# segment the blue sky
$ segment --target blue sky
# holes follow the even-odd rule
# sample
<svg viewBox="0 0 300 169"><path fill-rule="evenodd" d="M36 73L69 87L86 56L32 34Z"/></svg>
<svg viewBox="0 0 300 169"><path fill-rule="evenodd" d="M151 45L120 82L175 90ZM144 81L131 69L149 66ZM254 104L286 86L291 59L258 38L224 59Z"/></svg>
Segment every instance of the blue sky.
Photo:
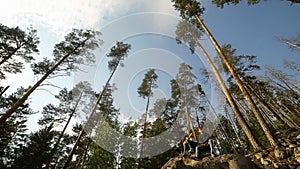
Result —
<svg viewBox="0 0 300 169"><path fill-rule="evenodd" d="M239 54L248 54L257 56L258 62L261 66L268 64L269 65L276 66L277 68L284 69L282 64L284 59L296 60L300 60L298 52L292 51L284 44L277 39L277 37L281 37L290 38L300 33L300 24L297 20L300 16L300 4L295 4L290 7L290 3L283 1L261 1L261 3L255 5L249 6L244 2L235 6L225 6L222 10L208 5L206 12L203 16L205 22L220 44L230 43L235 48Z"/></svg>
<svg viewBox="0 0 300 169"><path fill-rule="evenodd" d="M191 56L187 48L182 46L176 46L174 39L174 33L178 14L173 8L169 0L133 0L129 1L123 0L88 0L84 1L80 0L47 0L43 1L35 0L11 0L2 4L0 8L0 23L10 26L19 26L23 28L32 25L36 28L41 39L40 50L41 55L36 59L38 60L45 56L50 57L54 44L59 42L65 34L73 28L93 28L101 30L104 43L100 50L95 51L98 57L98 61L93 68L86 68L89 72L87 75L77 74L73 77L56 79L53 83L71 88L76 80L87 78L94 86L96 90L101 90L101 87L108 76L106 69L106 61L104 57L116 40L121 40L132 43L133 47L132 51L129 56L135 57L146 52L159 53L167 57L160 60L156 58L153 64L159 67L159 64L166 63L173 64L164 70L166 79L172 75L166 75L177 65L172 63L180 63L181 60L195 66L194 73L199 75L199 65L203 66L199 58L183 57L181 56ZM223 9L217 8L208 1L202 1L206 10L203 16L204 21L215 37L221 45L229 43L236 49L238 54L243 54L256 55L258 59L258 64L262 66L266 65L270 65L280 69L285 69L282 64L284 59L300 61L299 52L290 50L286 45L278 41L277 37L291 38L300 32L300 24L296 18L300 18L300 5L296 4L291 6L286 1L272 1L262 2L256 5L250 6L243 2L235 6L225 6ZM26 69L23 74L11 75L6 82L0 82L3 85L11 85L10 92L11 92L21 85L27 86L35 82L38 77L34 77L30 69ZM131 76L123 75L124 77L133 79L132 83L137 85L143 76L146 68L151 67L149 60L142 58L118 70L121 72L128 72L137 64L148 65L143 69L136 70L137 72ZM53 101L53 97L44 91L38 91L33 94L31 99L33 107L37 110L46 104ZM167 86L158 90L157 96L168 96ZM136 101L131 108L141 111L143 105L142 101ZM127 95L124 93L119 98L120 101ZM148 36L150 33L165 36ZM167 60L168 56L176 58L171 61ZM215 54L212 47L210 47L210 53ZM55 94L58 89L50 89ZM116 73L116 80L121 80ZM35 121L31 122L34 124L39 115L36 115ZM142 37L138 35L142 33Z"/></svg>

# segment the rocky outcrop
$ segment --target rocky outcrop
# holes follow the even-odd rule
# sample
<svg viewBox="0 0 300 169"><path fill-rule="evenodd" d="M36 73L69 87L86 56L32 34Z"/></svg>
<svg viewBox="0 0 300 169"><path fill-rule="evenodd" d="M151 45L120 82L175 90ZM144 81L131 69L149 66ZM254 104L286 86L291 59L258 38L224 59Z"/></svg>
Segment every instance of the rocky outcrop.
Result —
<svg viewBox="0 0 300 169"><path fill-rule="evenodd" d="M197 159L190 157L176 157L169 160L161 169L258 169L300 169L300 131L298 131L296 135L283 140L279 140L279 147L275 149L272 148L264 150L247 155L225 154L220 156L214 157L205 157L201 159Z"/></svg>
<svg viewBox="0 0 300 169"><path fill-rule="evenodd" d="M260 168L256 166L256 164L252 162L250 158L247 158L241 155L229 154L225 154L227 155L223 155L216 157L206 157L199 160L187 157L176 157L169 160L162 168L163 169L258 169Z"/></svg>
<svg viewBox="0 0 300 169"><path fill-rule="evenodd" d="M261 151L249 156L252 160L254 162L261 168L272 169L300 169L300 134L298 134L298 135L292 138L287 139L283 140L279 140L280 142L279 141L280 146L278 148L274 149L270 149Z"/></svg>

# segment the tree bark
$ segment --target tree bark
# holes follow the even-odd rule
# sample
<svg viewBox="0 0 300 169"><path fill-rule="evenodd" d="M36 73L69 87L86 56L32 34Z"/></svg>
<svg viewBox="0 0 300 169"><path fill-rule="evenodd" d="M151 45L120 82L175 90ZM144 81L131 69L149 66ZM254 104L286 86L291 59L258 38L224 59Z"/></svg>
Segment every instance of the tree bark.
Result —
<svg viewBox="0 0 300 169"><path fill-rule="evenodd" d="M92 142L92 140L89 140L87 145L85 149L83 157L82 156L81 161L79 165L80 165L80 168L81 169L85 168L84 167L84 163L85 164L88 152L89 149ZM78 169L79 167L79 166L77 167Z"/></svg>
<svg viewBox="0 0 300 169"><path fill-rule="evenodd" d="M143 128L142 135L141 146L140 157L142 157L144 149L144 141L145 135L147 124L147 118L149 106L150 98L151 88L150 91L148 95L147 100L145 114L145 119Z"/></svg>
<svg viewBox="0 0 300 169"><path fill-rule="evenodd" d="M295 123L290 122L286 119L279 114L281 113L278 113L278 110L275 110L274 107L272 109L271 105L270 105L256 92L250 84L247 84L247 86L255 95L264 106L272 113L273 113L276 118L291 128L298 128L300 127L294 124Z"/></svg>
<svg viewBox="0 0 300 169"><path fill-rule="evenodd" d="M243 116L234 100L226 86L224 81L221 76L215 65L204 48L203 47L198 41L199 40L194 39L194 40L204 55L206 59L211 67L216 77L219 84L220 84L221 88L224 93L227 100L234 113L235 117L236 117L239 124L245 133L251 144L254 149L256 150L260 149L260 147L254 137L250 129Z"/></svg>
<svg viewBox="0 0 300 169"><path fill-rule="evenodd" d="M201 19L199 15L195 15L195 16L197 20L205 31L214 45L216 49L220 56L223 60L228 69L235 80L239 88L242 92L245 98L251 107L252 107L254 115L262 128L268 139L272 147L278 147L278 146L273 136L261 115L253 100L243 85L242 81L240 79L236 73L233 66L232 66L230 62L221 49L221 48L218 43L213 36Z"/></svg>

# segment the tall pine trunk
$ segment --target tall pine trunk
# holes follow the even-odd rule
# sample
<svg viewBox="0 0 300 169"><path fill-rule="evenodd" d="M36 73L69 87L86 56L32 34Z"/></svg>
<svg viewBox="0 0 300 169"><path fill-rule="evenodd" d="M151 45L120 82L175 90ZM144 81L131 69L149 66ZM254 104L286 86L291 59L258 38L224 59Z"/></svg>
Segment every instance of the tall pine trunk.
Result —
<svg viewBox="0 0 300 169"><path fill-rule="evenodd" d="M241 80L238 76L232 65L229 60L225 55L218 43L215 39L214 37L201 19L199 15L195 14L195 16L197 20L200 24L209 37L211 41L214 45L217 51L224 62L229 71L235 80L239 88L243 94L245 98L251 107L252 107L254 115L264 132L266 136L272 147L278 147L278 146L273 136L259 111L250 95L243 85L242 81Z"/></svg>
<svg viewBox="0 0 300 169"><path fill-rule="evenodd" d="M50 153L50 156L45 167L45 169L49 169L51 161L60 143L60 141L62 138L71 120L75 113L80 101L83 94L84 90L82 90L71 113L70 114L68 119L66 123L57 140L55 143L54 147L53 148Z"/></svg>
<svg viewBox="0 0 300 169"><path fill-rule="evenodd" d="M194 38L193 40L195 41L197 45L200 49L208 62L212 70L216 77L218 82L220 85L222 90L225 95L226 98L229 103L229 104L232 109L237 120L237 121L246 135L253 148L256 150L260 148L251 131L243 116L234 100L226 86L224 81L221 76L215 65L204 48L203 47L198 41L198 40Z"/></svg>
<svg viewBox="0 0 300 169"><path fill-rule="evenodd" d="M151 88L148 96L147 99L145 114L145 117L143 129L142 134L141 147L140 156L142 156L144 149L144 140L146 133L147 122L147 118L149 106L150 98L151 90Z"/></svg>
<svg viewBox="0 0 300 169"><path fill-rule="evenodd" d="M63 169L67 169L68 166L72 159L74 153L81 139L84 134L84 132L85 128L90 121L94 115L96 111L97 107L100 102L107 87L117 68L119 66L115 66L106 83L97 100L93 108L91 113L88 118L84 126L81 130L77 138L75 143L70 152L64 165ZM116 65L119 65L119 61L118 64Z"/></svg>
<svg viewBox="0 0 300 169"><path fill-rule="evenodd" d="M185 98L184 96L184 101L186 105L184 105L185 107L185 111L187 123L188 129L192 131L193 137L196 138L194 139L198 141L198 139L195 132L193 123L191 117L188 106L190 104L186 103L188 102L187 99L188 101L187 96L187 87L185 82L184 85L184 89L185 95L184 93Z"/></svg>

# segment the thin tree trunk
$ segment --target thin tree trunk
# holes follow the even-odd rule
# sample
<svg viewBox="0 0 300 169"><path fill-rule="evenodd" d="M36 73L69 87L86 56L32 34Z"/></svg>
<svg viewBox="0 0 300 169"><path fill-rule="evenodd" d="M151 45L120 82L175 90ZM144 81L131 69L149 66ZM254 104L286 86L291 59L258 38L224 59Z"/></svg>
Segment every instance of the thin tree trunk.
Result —
<svg viewBox="0 0 300 169"><path fill-rule="evenodd" d="M84 152L84 154L81 161L80 169L83 169L85 163L89 148L92 142L92 140L89 140L89 141Z"/></svg>
<svg viewBox="0 0 300 169"><path fill-rule="evenodd" d="M199 129L200 127L200 122L199 118L198 113L199 112L195 111L197 124L198 126Z"/></svg>
<svg viewBox="0 0 300 169"><path fill-rule="evenodd" d="M80 101L84 91L84 89L83 89L80 94L72 111L70 114L70 115L66 123L57 140L55 144L53 149L51 150L50 155L51 155L48 160L46 165L45 169L49 169L51 161L60 143L60 141L62 138L72 118L76 111L78 105Z"/></svg>
<svg viewBox="0 0 300 169"><path fill-rule="evenodd" d="M119 64L119 61L117 65L117 66L115 66L105 85L95 104L90 115L89 116L84 126L81 130L73 147L70 152L64 165L63 169L67 169L68 166L72 159L74 153L81 139L84 134L84 132L85 128L94 115L96 111L98 104L99 104L108 85L116 70Z"/></svg>
<svg viewBox="0 0 300 169"><path fill-rule="evenodd" d="M292 47L300 49L300 46L296 44L294 44L288 41L289 40L280 39L281 41L287 44Z"/></svg>
<svg viewBox="0 0 300 169"><path fill-rule="evenodd" d="M272 79L268 78L268 79L280 88L286 90L290 90L288 88L277 82Z"/></svg>
<svg viewBox="0 0 300 169"><path fill-rule="evenodd" d="M187 120L187 127L188 127L188 130L192 130L193 128L191 124L191 121L189 116L189 113L188 113L187 107L185 106L185 116L186 116L186 120ZM194 134L194 133L193 134ZM195 136L195 135L194 135Z"/></svg>
<svg viewBox="0 0 300 169"><path fill-rule="evenodd" d="M221 49L221 48L211 33L201 19L199 15L195 15L195 16L197 20L205 31L216 48L217 51L223 60L225 64L235 80L238 86L242 92L245 98L253 109L253 112L257 120L262 128L268 139L271 145L271 146L275 147L279 147L278 146L273 136L265 122L262 117L262 116L259 111L251 97L244 87L242 82L236 73L233 66L232 66L230 62Z"/></svg>
<svg viewBox="0 0 300 169"><path fill-rule="evenodd" d="M7 86L1 91L0 96L1 97L3 95L10 86Z"/></svg>
<svg viewBox="0 0 300 169"><path fill-rule="evenodd" d="M239 100L238 102L237 99L234 99L234 100L242 111L243 113L241 114L245 116L244 117L246 121L247 122L251 121L250 120L249 113L246 109L247 105L243 104L242 106L242 102L241 104ZM250 125L248 123L246 124Z"/></svg>
<svg viewBox="0 0 300 169"><path fill-rule="evenodd" d="M240 136L239 136L235 125L234 124L233 120L230 115L228 111L226 110L225 109L225 113L231 124L233 128L235 134L241 146L243 145L243 143L240 138Z"/></svg>
<svg viewBox="0 0 300 169"><path fill-rule="evenodd" d="M291 113L289 109L287 110L284 109L286 108L282 105L276 102L274 102L272 103L278 106L276 107L279 107L282 112L281 114L286 117L289 121L293 122L293 119L292 121L291 116L295 115L294 114L292 111Z"/></svg>
<svg viewBox="0 0 300 169"><path fill-rule="evenodd" d="M12 53L11 52L8 56L4 57L0 62L0 66L1 65L6 62L19 50L23 45L18 46Z"/></svg>
<svg viewBox="0 0 300 169"><path fill-rule="evenodd" d="M278 113L278 117L283 120L286 125L287 123L289 127L290 126L293 128L300 128L300 126L297 124L291 119L290 118L288 115L280 113L283 111L281 110L280 112L280 108L276 107L276 105L274 103L270 102L268 103L267 104L275 110L277 111L274 111ZM289 117L286 117L287 116Z"/></svg>
<svg viewBox="0 0 300 169"><path fill-rule="evenodd" d="M5 114L0 117L0 125L2 125L7 119L8 118L25 102L28 98L48 77L50 75L61 65L64 61L65 60L79 48L85 44L85 42L89 39L85 39L81 44L74 48L75 49L71 52L62 57L63 58L59 60L44 76L32 87L16 102L14 104L11 108L7 110Z"/></svg>
<svg viewBox="0 0 300 169"><path fill-rule="evenodd" d="M188 114L188 118L189 122L192 132L193 135L196 141L198 141L198 139L195 132L194 128L194 124L193 124L189 111Z"/></svg>
<svg viewBox="0 0 300 169"><path fill-rule="evenodd" d="M300 114L300 113L296 111L297 112L295 112L286 105L285 103L281 102L281 104L284 108L288 110L288 113L289 111L292 115L298 113Z"/></svg>
<svg viewBox="0 0 300 169"><path fill-rule="evenodd" d="M237 151L235 147L235 145L233 141L227 134L222 124L220 122L220 127L223 134L224 134L225 138L232 147L235 153L237 153Z"/></svg>
<svg viewBox="0 0 300 169"><path fill-rule="evenodd" d="M184 85L184 90L185 94L184 101L186 105L185 106L186 119L187 121L188 129L192 130L192 133L196 141L198 141L198 139L195 132L193 123L192 122L188 106L189 104L187 102L187 95L186 97L187 91L187 87L185 82ZM187 80L186 78L185 80Z"/></svg>
<svg viewBox="0 0 300 169"><path fill-rule="evenodd" d="M226 86L224 81L221 76L215 65L204 48L203 47L198 41L199 40L195 39L194 40L204 55L206 59L210 65L220 85L222 90L226 97L228 102L234 113L235 117L236 117L239 124L245 133L251 144L255 151L256 150L260 149L260 148L251 131L250 128L246 122L236 103L230 93Z"/></svg>
<svg viewBox="0 0 300 169"><path fill-rule="evenodd" d="M220 120L219 128L221 128L221 131L222 129L224 135L228 142L232 145L235 152L236 153L237 152L235 146L234 148L234 143L231 139L227 134L225 130L221 121ZM217 116L217 114L215 110L210 102L206 96L205 96L208 101L209 104L212 109L215 116ZM237 136L239 141L240 141L238 134ZM232 122L231 124L233 125Z"/></svg>
<svg viewBox="0 0 300 169"><path fill-rule="evenodd" d="M149 106L150 98L151 88L150 91L148 95L147 100L145 114L145 119L143 128L142 135L141 145L140 158L143 154L144 148L144 140L146 133L145 135L146 131L147 123L147 118Z"/></svg>
<svg viewBox="0 0 300 169"><path fill-rule="evenodd" d="M287 86L287 88L297 95L299 98L300 96L300 94L291 87L288 83L283 80L280 80L281 82Z"/></svg>
<svg viewBox="0 0 300 169"><path fill-rule="evenodd" d="M293 124L289 122L289 121L285 119L281 116L280 116L278 112L272 108L271 107L257 92L257 91L253 89L253 87L249 84L247 84L247 86L255 95L258 99L263 105L264 106L275 115L276 118L291 128L296 128L294 127L298 128Z"/></svg>
<svg viewBox="0 0 300 169"><path fill-rule="evenodd" d="M278 129L278 125L275 124L273 120L271 120L269 116L265 110L264 111L262 107L258 107L261 113L267 124L271 125L272 126L277 130Z"/></svg>

